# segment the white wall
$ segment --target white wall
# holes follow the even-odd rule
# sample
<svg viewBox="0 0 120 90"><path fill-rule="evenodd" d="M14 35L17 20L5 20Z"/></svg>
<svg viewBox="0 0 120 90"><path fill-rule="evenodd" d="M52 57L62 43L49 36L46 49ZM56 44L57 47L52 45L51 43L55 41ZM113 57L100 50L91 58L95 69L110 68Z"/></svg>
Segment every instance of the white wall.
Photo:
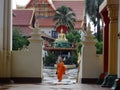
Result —
<svg viewBox="0 0 120 90"><path fill-rule="evenodd" d="M48 35L51 36L52 34L52 30L53 32L54 28L40 28L40 30L44 32Z"/></svg>
<svg viewBox="0 0 120 90"><path fill-rule="evenodd" d="M4 11L3 13L4 5L4 0L1 0L0 3L0 50L2 50L3 46L3 17Z"/></svg>
<svg viewBox="0 0 120 90"><path fill-rule="evenodd" d="M31 34L31 38L29 38L30 43L27 50L24 48L20 51L12 51L12 75L13 79L15 77L32 77L37 78L35 77L39 78L38 77L42 79L42 72L43 66L42 51L42 41L43 41L40 34L39 28L36 26L33 30L33 32Z"/></svg>
<svg viewBox="0 0 120 90"><path fill-rule="evenodd" d="M25 50L21 51L12 51L12 77L42 77L41 74L42 76L41 70L41 66L42 68L40 61L40 57L34 57L37 56L32 54L34 53L27 51L23 51Z"/></svg>

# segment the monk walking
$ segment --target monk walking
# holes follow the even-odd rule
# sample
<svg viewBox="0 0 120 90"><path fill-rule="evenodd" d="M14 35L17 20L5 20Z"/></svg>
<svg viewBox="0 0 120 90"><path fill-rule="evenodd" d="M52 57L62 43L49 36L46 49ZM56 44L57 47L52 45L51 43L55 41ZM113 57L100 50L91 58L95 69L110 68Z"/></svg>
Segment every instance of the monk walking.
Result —
<svg viewBox="0 0 120 90"><path fill-rule="evenodd" d="M66 68L64 65L63 60L61 56L58 57L57 68L57 73L56 71L58 80L60 82L62 79L63 74L65 74Z"/></svg>

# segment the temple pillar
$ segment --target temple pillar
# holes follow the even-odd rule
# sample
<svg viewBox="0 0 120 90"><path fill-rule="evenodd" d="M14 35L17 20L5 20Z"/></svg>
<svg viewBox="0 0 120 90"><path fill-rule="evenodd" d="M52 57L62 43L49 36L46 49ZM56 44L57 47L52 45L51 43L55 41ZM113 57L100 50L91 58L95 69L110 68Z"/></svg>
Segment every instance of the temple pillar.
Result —
<svg viewBox="0 0 120 90"><path fill-rule="evenodd" d="M108 40L109 36L109 21L110 21L108 17L107 18L108 14L108 11L106 9L104 13L101 14L106 17L102 18L104 19L105 25L103 33L104 34L103 37L104 46L103 47L103 53L104 67L103 72L106 73L108 72L108 54L109 50L108 52L109 43L108 45L109 40L108 42L109 38Z"/></svg>
<svg viewBox="0 0 120 90"><path fill-rule="evenodd" d="M109 36L109 58L108 56L109 62L108 69L108 73L112 75L116 75L117 73L117 55L118 41L118 36L117 38L118 34L118 5L109 5L108 7L110 20L110 24L109 27L110 25Z"/></svg>
<svg viewBox="0 0 120 90"><path fill-rule="evenodd" d="M80 79L78 80L82 83L96 83L98 78L99 78L99 76L102 71L101 66L102 68L101 63L101 62L102 61L98 60L98 58L96 54L96 49L95 45L96 43L93 38L94 36L92 35L92 31L90 29L90 23L88 26L88 30L85 31L85 35L83 40L82 42L83 46L82 44L81 55L80 69L79 76Z"/></svg>
<svg viewBox="0 0 120 90"><path fill-rule="evenodd" d="M110 21L108 15L108 11L106 6L103 6L104 4L100 6L100 11L102 18L104 22L104 26L103 35L103 44L104 42L103 47L103 74L102 72L99 78L98 83L98 84L102 84L102 83L104 79L104 78L108 72L108 56L109 50L108 52L109 43L108 45L109 40L108 42L109 38L109 23ZM103 9L103 7L104 7L104 8Z"/></svg>
<svg viewBox="0 0 120 90"><path fill-rule="evenodd" d="M8 83L10 82L11 72L11 58L12 42L12 37L11 33L12 35L11 31L12 33L11 25L12 27L11 17L12 13L11 4L11 0L2 0L0 4L1 9L0 12L1 10L0 15L0 83Z"/></svg>
<svg viewBox="0 0 120 90"><path fill-rule="evenodd" d="M119 17L118 22L119 20L118 25L119 25L118 28L118 55L117 53L118 57L118 61L117 64L118 62L117 66L118 64L117 70L118 68L117 72L118 70L117 74L118 76L114 83L113 87L111 88L114 90L120 90L120 0L119 3L119 10L118 19Z"/></svg>
<svg viewBox="0 0 120 90"><path fill-rule="evenodd" d="M117 0L111 1L113 0L107 0L107 3L108 15L110 19L109 30L109 48L108 52L109 50L108 57L108 73L105 78L103 83L102 86L112 87L116 78L117 78L117 61L118 57L117 53L118 49L117 51L118 47L118 2Z"/></svg>

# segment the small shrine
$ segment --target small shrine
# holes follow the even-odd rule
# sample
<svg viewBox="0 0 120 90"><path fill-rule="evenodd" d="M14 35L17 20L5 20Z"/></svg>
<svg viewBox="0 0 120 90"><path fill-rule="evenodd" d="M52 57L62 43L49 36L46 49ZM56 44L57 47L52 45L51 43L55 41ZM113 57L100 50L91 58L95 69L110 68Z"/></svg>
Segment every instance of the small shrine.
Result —
<svg viewBox="0 0 120 90"><path fill-rule="evenodd" d="M70 44L66 38L65 33L66 33L65 29L61 28L60 29L59 31L58 29L58 39L55 40L54 45L55 48L70 48Z"/></svg>
<svg viewBox="0 0 120 90"><path fill-rule="evenodd" d="M71 57L69 56L73 53L72 52L76 50L76 47L73 47L75 46L68 42L68 40L66 38L65 34L67 33L67 27L65 25L61 25L59 26L58 26L56 30L57 30L58 34L58 38L56 39L55 40L52 45L45 45L44 50L48 51L46 52L51 52L55 54L57 56L61 55L63 58Z"/></svg>

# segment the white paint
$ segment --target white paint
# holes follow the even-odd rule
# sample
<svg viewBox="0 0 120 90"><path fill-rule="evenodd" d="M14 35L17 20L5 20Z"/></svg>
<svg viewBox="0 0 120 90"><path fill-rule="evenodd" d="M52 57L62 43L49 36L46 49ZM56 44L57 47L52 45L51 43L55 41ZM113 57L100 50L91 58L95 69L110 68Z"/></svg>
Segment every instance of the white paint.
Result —
<svg viewBox="0 0 120 90"><path fill-rule="evenodd" d="M91 79L98 78L101 73L102 73L102 68L103 70L102 65L102 61L100 61L100 60L97 56L96 51L95 42L93 38L92 32L90 28L90 24L88 24L88 28L86 32L85 30L84 38L82 42L83 46L82 45L81 56L80 69L79 78L84 78Z"/></svg>
<svg viewBox="0 0 120 90"><path fill-rule="evenodd" d="M46 28L42 27L41 30L42 31L47 34L47 35L52 36L52 32L54 29L55 28L44 27Z"/></svg>
<svg viewBox="0 0 120 90"><path fill-rule="evenodd" d="M4 10L3 12L4 6L4 0L1 0L0 3L0 50L4 49L3 48L3 20Z"/></svg>
<svg viewBox="0 0 120 90"><path fill-rule="evenodd" d="M12 77L43 77L40 75L42 75L41 70L40 59L40 55L38 58L35 54L34 56L33 53L38 54L34 52L24 51L12 51Z"/></svg>
<svg viewBox="0 0 120 90"><path fill-rule="evenodd" d="M15 52L14 50L12 53L12 77L38 77L42 78L43 61L42 56L42 41L40 32L38 27L36 27L31 34L31 38L29 39L30 43L28 49L28 51L24 50Z"/></svg>

